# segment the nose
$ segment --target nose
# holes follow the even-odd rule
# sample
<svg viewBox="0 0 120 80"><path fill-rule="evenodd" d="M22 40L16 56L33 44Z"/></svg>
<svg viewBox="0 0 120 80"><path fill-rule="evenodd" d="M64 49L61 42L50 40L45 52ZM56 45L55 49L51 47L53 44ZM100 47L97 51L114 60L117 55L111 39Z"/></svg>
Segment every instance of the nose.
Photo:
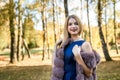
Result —
<svg viewBox="0 0 120 80"><path fill-rule="evenodd" d="M73 22L72 27L76 27L76 26Z"/></svg>

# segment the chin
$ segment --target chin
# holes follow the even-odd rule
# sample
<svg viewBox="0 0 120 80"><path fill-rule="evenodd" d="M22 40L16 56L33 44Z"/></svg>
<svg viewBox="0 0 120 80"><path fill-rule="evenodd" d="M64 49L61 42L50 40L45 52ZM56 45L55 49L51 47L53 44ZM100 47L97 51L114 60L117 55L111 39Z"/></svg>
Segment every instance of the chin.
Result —
<svg viewBox="0 0 120 80"><path fill-rule="evenodd" d="M71 33L71 35L78 35L78 33Z"/></svg>

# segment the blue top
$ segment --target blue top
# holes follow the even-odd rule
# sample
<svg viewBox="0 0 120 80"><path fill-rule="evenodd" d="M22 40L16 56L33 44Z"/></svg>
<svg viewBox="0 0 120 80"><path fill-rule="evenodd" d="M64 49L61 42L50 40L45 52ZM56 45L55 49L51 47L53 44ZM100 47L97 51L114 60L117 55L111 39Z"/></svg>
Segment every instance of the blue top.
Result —
<svg viewBox="0 0 120 80"><path fill-rule="evenodd" d="M76 62L74 58L74 56L72 50L73 46L76 45L81 46L83 42L86 42L83 40L78 40L80 41L75 41L71 43L67 46L65 47L64 52L64 71L65 71L64 75L64 79L62 80L76 80Z"/></svg>

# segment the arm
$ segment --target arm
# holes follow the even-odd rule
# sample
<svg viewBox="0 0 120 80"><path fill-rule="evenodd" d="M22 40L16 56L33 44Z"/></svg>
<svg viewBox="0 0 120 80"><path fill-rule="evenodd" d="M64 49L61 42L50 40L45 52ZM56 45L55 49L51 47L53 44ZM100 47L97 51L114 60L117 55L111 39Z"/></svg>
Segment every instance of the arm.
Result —
<svg viewBox="0 0 120 80"><path fill-rule="evenodd" d="M75 56L76 60L78 63L79 64L82 66L85 73L88 77L91 76L92 72L92 69L88 68L84 62L80 54L77 56Z"/></svg>
<svg viewBox="0 0 120 80"><path fill-rule="evenodd" d="M74 49L72 50L77 62L79 63L77 64L80 64L83 68L84 71L87 76L91 76L93 70L87 67L82 58L80 54L81 48L76 45L72 48Z"/></svg>

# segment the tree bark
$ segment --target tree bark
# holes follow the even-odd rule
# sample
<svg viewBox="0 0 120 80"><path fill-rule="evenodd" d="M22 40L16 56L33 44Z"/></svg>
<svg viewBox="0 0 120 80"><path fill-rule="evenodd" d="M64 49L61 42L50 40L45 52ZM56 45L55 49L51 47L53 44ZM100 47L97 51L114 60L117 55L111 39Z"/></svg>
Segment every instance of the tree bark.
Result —
<svg viewBox="0 0 120 80"><path fill-rule="evenodd" d="M22 40L22 31L21 18L21 13L20 8L21 4L20 6L20 0L18 2L18 12L19 10L18 19L18 35L17 48L17 61L19 61L20 56L21 52Z"/></svg>
<svg viewBox="0 0 120 80"><path fill-rule="evenodd" d="M53 25L54 37L54 41L56 44L56 35L55 22L55 7L54 2L56 1L53 0Z"/></svg>
<svg viewBox="0 0 120 80"><path fill-rule="evenodd" d="M43 5L41 13L42 15L42 20L43 32L43 49L42 60L44 60L45 54L45 50L44 52L45 46L45 24L44 15L45 17L44 12L44 7L45 9L44 5L45 7L44 0L42 0L42 7Z"/></svg>
<svg viewBox="0 0 120 80"><path fill-rule="evenodd" d="M114 32L115 44L116 53L118 54L119 52L118 53L118 48L116 40L117 35L116 37L116 29L117 31L116 24L116 11L115 13L116 7L115 8L116 1L114 0Z"/></svg>
<svg viewBox="0 0 120 80"><path fill-rule="evenodd" d="M106 36L105 34L106 39L106 43L108 48L108 52L109 51L108 38L108 31L107 18L107 4L106 0L105 1L105 28Z"/></svg>
<svg viewBox="0 0 120 80"><path fill-rule="evenodd" d="M89 19L89 5L88 0L87 1L87 14L88 22L89 34L89 40L92 47L92 40L91 31Z"/></svg>
<svg viewBox="0 0 120 80"><path fill-rule="evenodd" d="M64 0L64 5L65 13L65 17L69 16L68 15L68 1L66 0Z"/></svg>
<svg viewBox="0 0 120 80"><path fill-rule="evenodd" d="M101 25L102 19L101 17L102 15L101 0L98 0L98 20L99 34L102 46L103 51L106 61L111 61L112 60L110 56L109 55L108 49L104 39L104 35L103 34Z"/></svg>
<svg viewBox="0 0 120 80"><path fill-rule="evenodd" d="M28 58L31 58L31 55L29 54L31 54L28 47L26 42L24 38L23 40L23 44L28 54Z"/></svg>
<svg viewBox="0 0 120 80"><path fill-rule="evenodd" d="M10 55L10 63L14 63L15 61L16 47L16 43L15 32L14 19L15 14L14 13L14 1L13 0L9 0L9 20L10 32L11 38L11 42Z"/></svg>

